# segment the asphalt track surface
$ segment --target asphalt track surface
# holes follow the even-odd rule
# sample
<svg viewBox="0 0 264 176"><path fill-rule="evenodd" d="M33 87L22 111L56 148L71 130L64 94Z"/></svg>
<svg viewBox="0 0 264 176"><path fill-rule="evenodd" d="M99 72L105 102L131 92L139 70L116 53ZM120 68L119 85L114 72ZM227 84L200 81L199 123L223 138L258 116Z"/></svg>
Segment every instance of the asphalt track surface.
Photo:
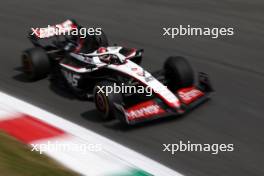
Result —
<svg viewBox="0 0 264 176"><path fill-rule="evenodd" d="M221 1L213 0L158 1L154 0L129 1L125 0L82 1L78 0L72 1L55 0L51 1L30 0L24 1L16 0L0 1L0 36L1 46L0 59L0 89L66 118L71 121L81 125L146 155L186 175L193 176L236 176L259 176L264 175L264 127L264 70L264 2L260 0L225 0ZM74 18L87 27L94 26L103 28L108 35L111 42L130 47L145 48L143 66L150 70L159 69L167 56L172 55L182 55L188 57L197 71L204 71L210 74L216 90L212 100L182 118L173 118L146 124L142 126L126 129L115 122L103 122L99 120L93 103L76 99L68 93L53 86L48 79L32 83L26 81L19 71L20 59L20 54L22 50L31 46L25 35L29 27L41 27L60 22L68 18ZM223 37L219 39L211 39L207 37L178 37L174 39L164 38L162 27L172 27L180 24L189 24L204 27L222 26L235 28L235 35L231 37ZM195 143L233 143L235 147L235 152L225 152L215 155L205 152L178 152L175 156L163 151L162 143L178 143L179 140L188 141Z"/></svg>

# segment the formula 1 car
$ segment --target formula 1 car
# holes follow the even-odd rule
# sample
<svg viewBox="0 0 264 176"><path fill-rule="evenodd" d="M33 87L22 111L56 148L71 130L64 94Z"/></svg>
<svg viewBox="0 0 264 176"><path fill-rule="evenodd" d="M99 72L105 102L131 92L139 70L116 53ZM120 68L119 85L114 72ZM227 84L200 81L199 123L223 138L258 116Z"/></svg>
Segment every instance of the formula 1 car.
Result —
<svg viewBox="0 0 264 176"><path fill-rule="evenodd" d="M125 124L132 125L137 123L167 116L183 114L207 100L210 94L213 90L207 74L203 73L199 73L198 85L194 83L194 74L190 65L186 59L182 57L170 57L166 60L162 69L153 73L148 72L140 66L142 58L143 49L128 48L117 46L100 47L92 52L88 52L76 50L60 49L59 54L50 53L41 47L37 46L35 48L27 50L22 54L22 61L25 72L30 79L43 78L43 76L55 73L51 70L56 70L56 73L61 75L60 79L64 80L65 84L76 94L90 98L92 97L97 109L104 120L116 118Z"/></svg>

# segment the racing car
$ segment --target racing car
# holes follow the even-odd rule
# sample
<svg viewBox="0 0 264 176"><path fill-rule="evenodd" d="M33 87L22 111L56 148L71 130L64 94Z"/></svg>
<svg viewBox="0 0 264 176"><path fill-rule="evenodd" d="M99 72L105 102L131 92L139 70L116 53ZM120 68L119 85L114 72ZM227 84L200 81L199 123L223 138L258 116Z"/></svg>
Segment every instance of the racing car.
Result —
<svg viewBox="0 0 264 176"><path fill-rule="evenodd" d="M162 69L155 72L149 72L140 66L144 52L142 49L130 48L119 46L100 46L92 52L81 51L76 49L68 50L67 45L60 50L59 55L51 53L39 46L33 48L25 51L22 55L23 66L26 74L30 79L43 78L44 75L53 74L53 69L55 69L57 74L61 75L60 79L64 80L65 84L74 92L88 98L92 98L98 111L101 115L102 119L107 120L115 118L119 119L121 123L128 125L133 125L138 123L168 116L184 114L193 108L206 101L213 89L207 74L200 72L198 76L198 82L195 83L193 70L190 64L184 57L174 56L167 58ZM131 92L113 91L116 86L123 87L133 87L137 90L143 87L150 90L154 93L150 95L145 91L137 91Z"/></svg>

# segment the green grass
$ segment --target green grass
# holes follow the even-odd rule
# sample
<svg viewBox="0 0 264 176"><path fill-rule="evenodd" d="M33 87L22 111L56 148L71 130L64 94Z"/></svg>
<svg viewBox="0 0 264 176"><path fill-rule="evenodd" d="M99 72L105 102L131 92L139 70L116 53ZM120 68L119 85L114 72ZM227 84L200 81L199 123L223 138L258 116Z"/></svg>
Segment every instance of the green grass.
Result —
<svg viewBox="0 0 264 176"><path fill-rule="evenodd" d="M40 154L36 152L32 152L28 146L24 145L15 139L10 137L4 133L0 132L0 175L3 176L76 176L79 175L65 168L53 160L48 157L44 155L40 155Z"/></svg>

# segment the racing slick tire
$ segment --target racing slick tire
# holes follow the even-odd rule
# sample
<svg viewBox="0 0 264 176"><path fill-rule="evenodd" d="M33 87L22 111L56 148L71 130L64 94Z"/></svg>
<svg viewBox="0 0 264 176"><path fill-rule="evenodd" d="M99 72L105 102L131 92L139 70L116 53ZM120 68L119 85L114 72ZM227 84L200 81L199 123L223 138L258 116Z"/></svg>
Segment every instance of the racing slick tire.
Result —
<svg viewBox="0 0 264 176"><path fill-rule="evenodd" d="M178 56L172 56L168 58L167 59L164 64L165 77L168 82L168 85L170 89L175 90L180 88L192 86L194 83L194 73L192 68L188 61L184 57Z"/></svg>
<svg viewBox="0 0 264 176"><path fill-rule="evenodd" d="M101 82L100 82L95 85L93 93L94 93L94 102L98 111L99 111L103 120L110 120L116 117L116 112L115 103L118 104L122 104L123 100L123 97L121 93L114 93L114 91L108 92L106 92L106 89L108 89L108 87L112 87L112 91L115 83L110 81L103 81Z"/></svg>
<svg viewBox="0 0 264 176"><path fill-rule="evenodd" d="M33 48L26 50L22 53L22 64L24 73L25 73L30 80L37 80L46 77L50 71L50 62L45 50L42 49L37 47L38 48Z"/></svg>

